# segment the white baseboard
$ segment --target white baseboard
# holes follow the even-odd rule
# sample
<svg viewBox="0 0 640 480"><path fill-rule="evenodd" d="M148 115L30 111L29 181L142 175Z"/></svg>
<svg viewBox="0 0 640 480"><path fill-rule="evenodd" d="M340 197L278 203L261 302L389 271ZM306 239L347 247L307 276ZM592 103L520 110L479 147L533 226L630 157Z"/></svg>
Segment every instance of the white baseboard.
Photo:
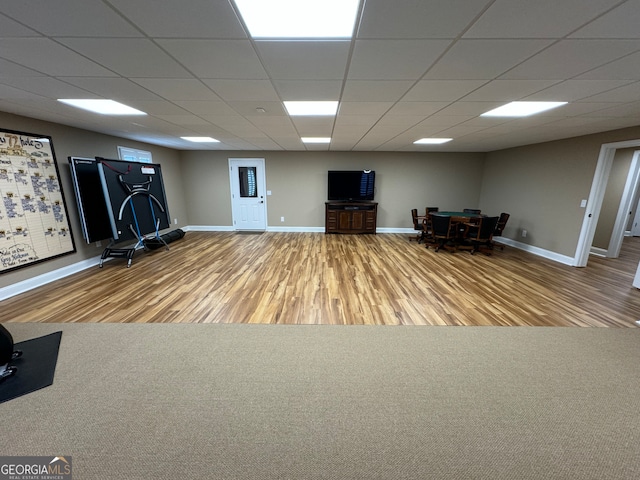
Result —
<svg viewBox="0 0 640 480"><path fill-rule="evenodd" d="M79 272L92 267L97 267L100 262L100 256L86 260L42 274L20 282L10 285L6 287L0 288L0 300L3 300L47 284L51 282Z"/></svg>
<svg viewBox="0 0 640 480"><path fill-rule="evenodd" d="M554 261L571 266L575 266L575 261L574 257L570 257L537 247L526 244L510 239L502 237L494 237L494 241L497 243L501 243L533 254Z"/></svg>

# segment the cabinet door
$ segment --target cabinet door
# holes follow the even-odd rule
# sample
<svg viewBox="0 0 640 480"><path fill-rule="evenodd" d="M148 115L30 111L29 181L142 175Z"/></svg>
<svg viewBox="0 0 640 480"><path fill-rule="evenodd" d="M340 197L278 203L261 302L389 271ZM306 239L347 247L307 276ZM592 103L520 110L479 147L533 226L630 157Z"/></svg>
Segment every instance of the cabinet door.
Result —
<svg viewBox="0 0 640 480"><path fill-rule="evenodd" d="M338 229L341 230L349 230L351 227L351 212L349 211L340 211L338 215Z"/></svg>
<svg viewBox="0 0 640 480"><path fill-rule="evenodd" d="M353 230L360 231L365 229L365 212L363 211L353 211L352 222L351 229Z"/></svg>

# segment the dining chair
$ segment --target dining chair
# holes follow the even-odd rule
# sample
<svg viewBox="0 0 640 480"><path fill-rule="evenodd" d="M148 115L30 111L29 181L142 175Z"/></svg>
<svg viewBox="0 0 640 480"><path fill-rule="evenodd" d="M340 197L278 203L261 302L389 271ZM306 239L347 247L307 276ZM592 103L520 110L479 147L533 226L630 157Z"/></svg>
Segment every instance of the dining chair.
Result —
<svg viewBox="0 0 640 480"><path fill-rule="evenodd" d="M431 221L432 232L427 243L427 248L432 245L437 253L442 248L453 251L457 251L457 242L458 236L457 223L453 222L451 216L439 215L436 213L430 214Z"/></svg>
<svg viewBox="0 0 640 480"><path fill-rule="evenodd" d="M474 209L467 208L463 209L464 214L465 213L480 214L481 214L481 210L479 209Z"/></svg>
<svg viewBox="0 0 640 480"><path fill-rule="evenodd" d="M425 221L426 217L418 215L418 209L411 209L411 212L414 229L416 232L420 232L417 235L409 237L410 241L414 239L419 243L423 241L425 237Z"/></svg>
<svg viewBox="0 0 640 480"><path fill-rule="evenodd" d="M492 249L492 240L499 218L500 217L497 216L493 217L482 217L477 224L468 228L466 233L464 242L466 248L470 249L472 254L484 247L488 249ZM489 255L491 251L486 251L487 255Z"/></svg>
<svg viewBox="0 0 640 480"><path fill-rule="evenodd" d="M493 236L494 237L498 236L502 236L503 231L510 216L509 213L502 212L499 217ZM498 245L502 251L505 248L503 243L498 244L492 241L492 247Z"/></svg>

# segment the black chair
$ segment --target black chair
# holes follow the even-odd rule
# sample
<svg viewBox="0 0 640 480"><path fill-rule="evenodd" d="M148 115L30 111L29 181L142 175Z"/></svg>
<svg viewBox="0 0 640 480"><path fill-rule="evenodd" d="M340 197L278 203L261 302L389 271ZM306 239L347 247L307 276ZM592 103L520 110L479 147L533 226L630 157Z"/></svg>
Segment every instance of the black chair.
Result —
<svg viewBox="0 0 640 480"><path fill-rule="evenodd" d="M457 223L453 222L451 216L445 216L435 213L430 215L432 229L432 233L428 238L427 248L432 245L437 253L442 248L454 251L457 250L457 242L458 236Z"/></svg>
<svg viewBox="0 0 640 480"><path fill-rule="evenodd" d="M501 213L499 218L494 232L492 237L502 236L503 231L510 216L510 213ZM498 244L501 250L505 249L503 244ZM492 248L497 244L494 242L492 242Z"/></svg>
<svg viewBox="0 0 640 480"><path fill-rule="evenodd" d="M424 240L426 232L425 229L425 216L419 216L417 209L412 209L411 212L414 229L415 231L419 232L415 237L411 236L410 241L415 238L419 244Z"/></svg>
<svg viewBox="0 0 640 480"><path fill-rule="evenodd" d="M479 214L477 215L481 214L481 210L479 209L472 209L467 208L463 209L463 212L466 213Z"/></svg>
<svg viewBox="0 0 640 480"><path fill-rule="evenodd" d="M468 228L464 240L465 246L471 250L471 255L478 251L483 247L490 249L492 248L492 240L495 229L500 217L496 216L494 217L482 217L477 225ZM490 251L485 253L490 254Z"/></svg>

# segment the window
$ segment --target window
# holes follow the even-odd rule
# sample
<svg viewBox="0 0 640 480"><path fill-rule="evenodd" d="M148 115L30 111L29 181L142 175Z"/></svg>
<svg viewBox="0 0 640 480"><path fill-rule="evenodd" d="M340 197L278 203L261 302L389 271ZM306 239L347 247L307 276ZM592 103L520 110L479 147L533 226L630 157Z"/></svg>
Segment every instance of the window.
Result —
<svg viewBox="0 0 640 480"><path fill-rule="evenodd" d="M151 152L139 150L134 149L126 147L118 146L118 152L120 160L137 162L144 163L152 163L152 157Z"/></svg>
<svg viewBox="0 0 640 480"><path fill-rule="evenodd" d="M240 196L244 198L249 197L257 197L256 171L256 167L239 167L238 171L239 173Z"/></svg>

